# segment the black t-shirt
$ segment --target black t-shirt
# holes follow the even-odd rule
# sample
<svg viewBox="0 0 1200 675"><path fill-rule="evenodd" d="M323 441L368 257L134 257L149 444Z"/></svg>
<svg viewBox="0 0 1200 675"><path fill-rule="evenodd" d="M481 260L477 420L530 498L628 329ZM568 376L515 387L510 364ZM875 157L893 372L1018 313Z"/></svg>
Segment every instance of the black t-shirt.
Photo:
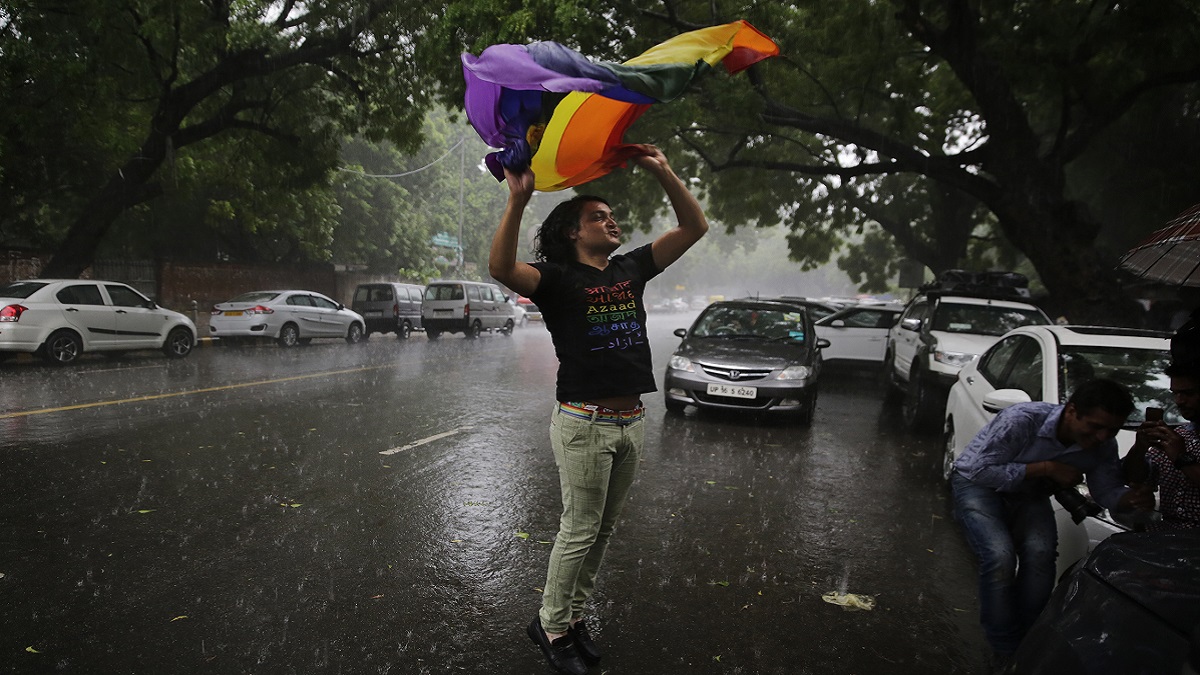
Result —
<svg viewBox="0 0 1200 675"><path fill-rule="evenodd" d="M646 313L642 299L645 283L660 273L653 261L650 245L644 245L627 254L614 256L604 271L575 261L564 264L541 262L531 264L541 272L540 283L530 298L541 310L544 322L551 334L559 364L555 397L560 401L579 401L653 392L657 389L652 369L651 352L645 327Z"/></svg>

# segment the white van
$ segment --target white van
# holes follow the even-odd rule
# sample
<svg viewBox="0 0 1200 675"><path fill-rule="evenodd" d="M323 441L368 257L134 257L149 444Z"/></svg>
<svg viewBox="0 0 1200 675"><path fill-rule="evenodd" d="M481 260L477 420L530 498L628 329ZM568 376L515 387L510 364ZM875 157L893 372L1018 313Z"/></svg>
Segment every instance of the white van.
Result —
<svg viewBox="0 0 1200 675"><path fill-rule="evenodd" d="M468 338L476 338L484 331L497 331L505 335L511 335L515 324L515 312L500 287L495 284L460 280L437 280L427 284L422 310L422 323L429 339L437 339L442 332L462 333Z"/></svg>

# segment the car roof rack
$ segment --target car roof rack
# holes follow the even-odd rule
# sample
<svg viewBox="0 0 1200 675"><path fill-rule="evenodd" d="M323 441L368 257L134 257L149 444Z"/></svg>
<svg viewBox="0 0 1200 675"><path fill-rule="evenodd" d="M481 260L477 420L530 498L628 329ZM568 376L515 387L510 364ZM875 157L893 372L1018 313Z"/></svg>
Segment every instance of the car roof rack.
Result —
<svg viewBox="0 0 1200 675"><path fill-rule="evenodd" d="M991 299L1021 300L1029 298L1028 279L1025 275L1015 272L993 271L976 272L964 270L952 269L941 272L935 280L921 286L918 290L928 295L959 295Z"/></svg>

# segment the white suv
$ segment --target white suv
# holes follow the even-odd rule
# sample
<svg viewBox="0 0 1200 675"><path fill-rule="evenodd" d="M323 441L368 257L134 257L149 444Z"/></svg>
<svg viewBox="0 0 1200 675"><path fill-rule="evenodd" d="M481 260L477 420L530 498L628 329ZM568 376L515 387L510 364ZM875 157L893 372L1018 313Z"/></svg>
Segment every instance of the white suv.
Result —
<svg viewBox="0 0 1200 675"><path fill-rule="evenodd" d="M896 325L889 331L883 368L893 387L905 396L904 419L907 426L914 432L933 432L939 428L948 392L962 367L970 363L1011 329L1025 325L1043 325L1052 323L1041 309L1020 299L1019 293L1011 286L990 286L985 284L942 284L943 288L930 288L921 292L908 304Z"/></svg>

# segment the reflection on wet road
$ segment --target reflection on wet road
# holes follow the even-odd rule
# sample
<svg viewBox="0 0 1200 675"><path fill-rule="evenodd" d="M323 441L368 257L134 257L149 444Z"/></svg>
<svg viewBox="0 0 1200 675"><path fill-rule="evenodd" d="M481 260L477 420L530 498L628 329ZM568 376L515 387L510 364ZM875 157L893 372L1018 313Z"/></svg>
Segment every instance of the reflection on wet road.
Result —
<svg viewBox="0 0 1200 675"><path fill-rule="evenodd" d="M534 324L510 338L375 339L355 349L337 341L291 350L273 347L202 348L180 363L149 355L87 360L74 369L55 369L25 361L0 365L5 381L0 397L0 575L0 662L19 673L544 673L546 668L522 631L539 604L545 564L557 524L558 487L547 433L555 368L548 334ZM906 436L872 375L828 369L812 429L738 416L665 415L659 396L649 396L647 451L632 498L609 553L596 598L597 636L607 651L598 673L973 673L983 665L983 644L977 630L973 563L948 515L936 440ZM656 371L660 374L687 316L652 316ZM874 611L848 611L820 599L834 590L875 596Z"/></svg>

